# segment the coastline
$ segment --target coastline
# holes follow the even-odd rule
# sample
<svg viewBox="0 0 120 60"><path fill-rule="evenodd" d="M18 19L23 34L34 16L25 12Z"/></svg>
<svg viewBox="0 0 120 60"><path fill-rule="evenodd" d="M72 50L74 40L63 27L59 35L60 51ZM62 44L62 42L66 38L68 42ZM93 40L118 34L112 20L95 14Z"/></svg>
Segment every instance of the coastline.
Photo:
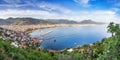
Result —
<svg viewBox="0 0 120 60"><path fill-rule="evenodd" d="M104 24L40 24L36 25L0 25L1 28L2 26L2 28L11 30L15 31L19 31L28 32L26 31L32 32L33 31L38 29L49 28L60 27L64 27L77 26L91 26L102 25ZM31 31L31 30L32 30L32 31Z"/></svg>

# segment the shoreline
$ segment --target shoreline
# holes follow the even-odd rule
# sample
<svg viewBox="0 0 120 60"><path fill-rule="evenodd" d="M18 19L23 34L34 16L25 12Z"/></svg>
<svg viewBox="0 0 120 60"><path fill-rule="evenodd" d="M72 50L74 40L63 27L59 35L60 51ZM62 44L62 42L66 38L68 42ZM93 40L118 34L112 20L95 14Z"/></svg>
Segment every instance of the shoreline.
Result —
<svg viewBox="0 0 120 60"><path fill-rule="evenodd" d="M28 33L33 31L38 29L48 28L61 27L65 27L78 26L91 26L102 25L104 24L39 24L37 25L0 25L1 28L2 26L2 28L11 30L15 31L19 31L28 32ZM32 31L31 31L31 30L32 30Z"/></svg>

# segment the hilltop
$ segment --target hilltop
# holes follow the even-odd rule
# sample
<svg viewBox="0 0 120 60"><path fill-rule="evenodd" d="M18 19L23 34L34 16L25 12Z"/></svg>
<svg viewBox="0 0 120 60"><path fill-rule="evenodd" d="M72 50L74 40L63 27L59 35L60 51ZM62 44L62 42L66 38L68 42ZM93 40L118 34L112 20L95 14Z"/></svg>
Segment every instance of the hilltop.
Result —
<svg viewBox="0 0 120 60"><path fill-rule="evenodd" d="M102 22L97 22L90 20L84 20L79 23L81 24L106 24Z"/></svg>
<svg viewBox="0 0 120 60"><path fill-rule="evenodd" d="M27 25L40 24L105 24L101 22L97 22L90 20L84 20L80 22L75 21L66 19L43 19L29 18L9 18L7 19L0 19L0 25L10 25L8 24L17 25Z"/></svg>

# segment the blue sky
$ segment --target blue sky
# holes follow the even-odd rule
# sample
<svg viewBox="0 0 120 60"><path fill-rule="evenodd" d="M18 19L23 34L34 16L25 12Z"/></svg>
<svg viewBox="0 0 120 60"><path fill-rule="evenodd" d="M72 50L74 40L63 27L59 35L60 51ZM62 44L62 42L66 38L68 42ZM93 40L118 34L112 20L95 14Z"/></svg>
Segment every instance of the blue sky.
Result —
<svg viewBox="0 0 120 60"><path fill-rule="evenodd" d="M79 21L87 19L91 19L96 21L105 22L115 21L116 22L120 22L120 0L0 0L0 18L17 17L31 17L35 18L50 19L68 19L72 20Z"/></svg>

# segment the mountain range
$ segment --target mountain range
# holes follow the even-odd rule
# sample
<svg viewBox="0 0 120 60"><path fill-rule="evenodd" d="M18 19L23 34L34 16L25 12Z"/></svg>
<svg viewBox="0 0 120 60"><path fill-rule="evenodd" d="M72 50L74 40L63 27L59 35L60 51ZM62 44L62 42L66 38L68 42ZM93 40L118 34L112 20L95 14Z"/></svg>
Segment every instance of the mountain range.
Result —
<svg viewBox="0 0 120 60"><path fill-rule="evenodd" d="M90 20L84 20L80 22L75 21L66 19L42 19L28 18L11 18L11 17L7 19L0 19L0 25L10 25L8 24L17 25L25 25L38 24L105 24L101 22L97 22Z"/></svg>

